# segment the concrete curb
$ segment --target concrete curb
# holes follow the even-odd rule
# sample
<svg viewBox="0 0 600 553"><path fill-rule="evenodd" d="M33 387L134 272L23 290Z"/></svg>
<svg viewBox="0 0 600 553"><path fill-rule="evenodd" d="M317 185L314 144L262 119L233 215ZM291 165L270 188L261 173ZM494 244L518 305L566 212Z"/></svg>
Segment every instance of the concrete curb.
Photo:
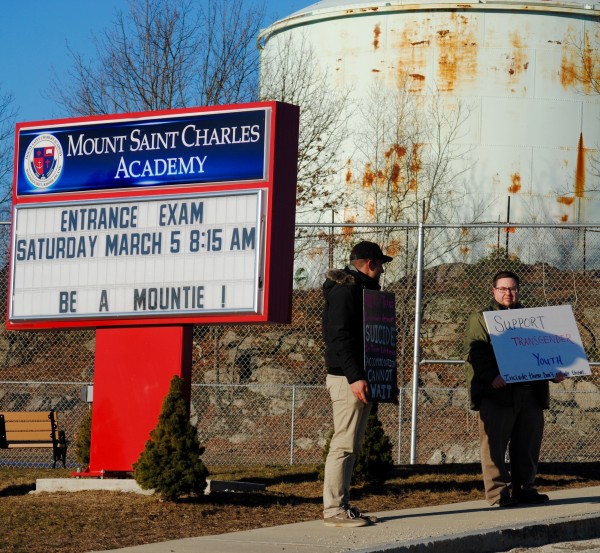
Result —
<svg viewBox="0 0 600 553"><path fill-rule="evenodd" d="M143 490L134 479L95 478L57 478L55 479L36 479L36 489L29 493L56 492L101 491L116 491L121 492L136 493L144 495L152 495L155 490ZM214 480L207 479L207 485L204 493L207 495L213 492L246 492L261 491L266 488L265 484L245 482Z"/></svg>
<svg viewBox="0 0 600 553"><path fill-rule="evenodd" d="M459 534L414 540L381 546L358 549L352 549L353 553L495 553L504 552L514 548L537 547L551 543L591 539L600 537L600 514L593 514L575 517L552 519L539 523L527 523L516 525L509 525L492 529L484 532L466 532Z"/></svg>
<svg viewBox="0 0 600 553"><path fill-rule="evenodd" d="M36 489L29 493L41 493L91 491L114 491L130 493L136 493L144 495L151 495L154 490L143 490L134 479L119 479L77 478L53 478L49 479L36 479Z"/></svg>

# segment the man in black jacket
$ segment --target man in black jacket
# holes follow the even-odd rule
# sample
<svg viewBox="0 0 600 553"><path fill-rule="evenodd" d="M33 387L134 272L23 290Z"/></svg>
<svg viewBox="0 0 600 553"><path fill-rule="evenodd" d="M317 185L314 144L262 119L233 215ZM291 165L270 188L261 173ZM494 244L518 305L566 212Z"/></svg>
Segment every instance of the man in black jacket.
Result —
<svg viewBox="0 0 600 553"><path fill-rule="evenodd" d="M383 264L393 259L385 255L376 243L364 241L355 245L350 254L350 263L342 270L328 270L323 288L325 303L323 314L323 333L325 344L325 361L327 368L327 387L333 404L334 431L325 465L323 501L324 505L324 525L338 527L360 527L375 521L375 517L367 517L349 503L349 488L356 456L360 451L371 406L364 365L363 289L380 290L379 279L384 270Z"/></svg>

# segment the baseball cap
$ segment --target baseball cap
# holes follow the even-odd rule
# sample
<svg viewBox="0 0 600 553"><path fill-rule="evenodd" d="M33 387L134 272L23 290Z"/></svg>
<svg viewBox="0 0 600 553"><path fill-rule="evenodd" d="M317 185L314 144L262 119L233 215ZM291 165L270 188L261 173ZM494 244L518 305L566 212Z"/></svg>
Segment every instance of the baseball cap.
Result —
<svg viewBox="0 0 600 553"><path fill-rule="evenodd" d="M380 259L384 263L392 261L392 257L384 255L379 245L373 242L365 241L361 241L352 248L350 256L350 260L359 259L373 259L375 260Z"/></svg>

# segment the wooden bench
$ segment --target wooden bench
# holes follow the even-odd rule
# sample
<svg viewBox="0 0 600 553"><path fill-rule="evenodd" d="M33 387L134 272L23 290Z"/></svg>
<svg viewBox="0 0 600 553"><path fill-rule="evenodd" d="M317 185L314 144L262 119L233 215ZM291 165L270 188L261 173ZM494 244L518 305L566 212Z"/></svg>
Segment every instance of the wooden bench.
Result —
<svg viewBox="0 0 600 553"><path fill-rule="evenodd" d="M53 448L53 469L60 460L65 468L66 466L67 441L64 430L59 430L57 416L55 410L35 412L0 412L0 448Z"/></svg>

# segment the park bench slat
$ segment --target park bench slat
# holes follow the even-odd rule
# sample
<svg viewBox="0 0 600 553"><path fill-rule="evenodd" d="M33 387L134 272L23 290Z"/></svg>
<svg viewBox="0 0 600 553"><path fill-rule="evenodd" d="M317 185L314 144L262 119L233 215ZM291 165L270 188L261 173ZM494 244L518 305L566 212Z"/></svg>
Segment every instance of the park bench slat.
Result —
<svg viewBox="0 0 600 553"><path fill-rule="evenodd" d="M37 443L33 442L26 442L22 443L16 442L12 442L8 444L7 449L33 448L53 448L53 444L48 442L41 442Z"/></svg>
<svg viewBox="0 0 600 553"><path fill-rule="evenodd" d="M34 431L42 429L47 430L47 436L50 440L50 435L52 430L50 424L50 420L45 421L5 421L6 428L7 432L23 432Z"/></svg>
<svg viewBox="0 0 600 553"><path fill-rule="evenodd" d="M54 466L59 459L66 467L66 456L67 442L64 435L64 431L59 431L57 416L54 411L44 411L40 412L0 412L0 448L10 449L21 448L53 448Z"/></svg>
<svg viewBox="0 0 600 553"><path fill-rule="evenodd" d="M0 411L0 415L4 415L5 421L10 423L23 422L41 422L48 423L49 419L49 411L39 412L4 412Z"/></svg>
<svg viewBox="0 0 600 553"><path fill-rule="evenodd" d="M32 429L30 430L13 430L7 431L6 436L7 442L46 442L52 445L57 438L53 439L52 434L46 430Z"/></svg>

